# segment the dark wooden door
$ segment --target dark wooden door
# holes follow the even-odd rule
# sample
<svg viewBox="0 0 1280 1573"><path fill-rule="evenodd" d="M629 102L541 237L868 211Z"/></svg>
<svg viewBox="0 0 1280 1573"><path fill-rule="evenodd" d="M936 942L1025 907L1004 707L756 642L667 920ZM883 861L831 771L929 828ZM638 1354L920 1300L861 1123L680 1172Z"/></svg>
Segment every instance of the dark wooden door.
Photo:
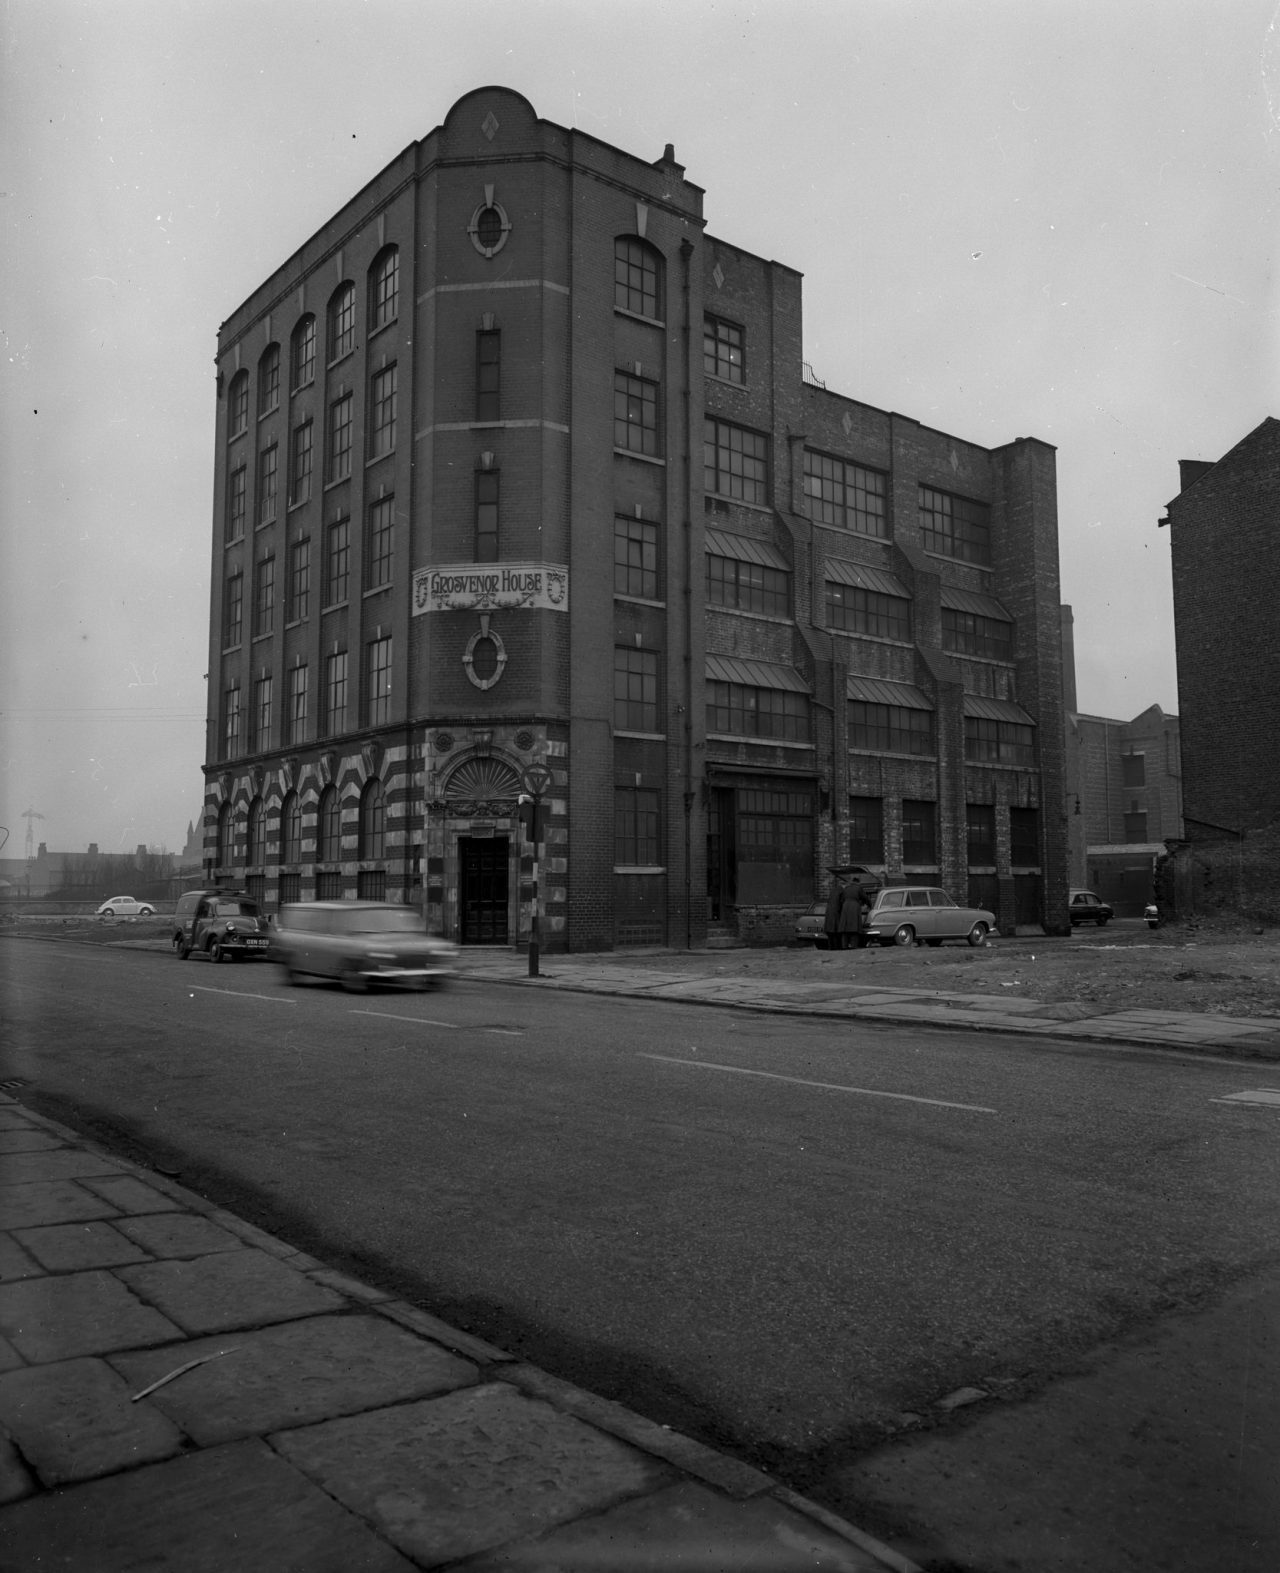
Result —
<svg viewBox="0 0 1280 1573"><path fill-rule="evenodd" d="M466 944L504 945L508 943L509 843L507 838L484 838L468 837L459 839L460 875L461 943Z"/></svg>

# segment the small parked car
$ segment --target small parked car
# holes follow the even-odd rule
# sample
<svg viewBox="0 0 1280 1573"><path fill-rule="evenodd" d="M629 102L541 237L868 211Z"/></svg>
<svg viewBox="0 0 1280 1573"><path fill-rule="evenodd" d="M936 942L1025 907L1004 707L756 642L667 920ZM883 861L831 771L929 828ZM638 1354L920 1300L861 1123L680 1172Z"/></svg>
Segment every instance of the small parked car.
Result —
<svg viewBox="0 0 1280 1573"><path fill-rule="evenodd" d="M948 939L965 940L972 946L982 946L996 926L996 916L989 910L958 905L942 888L899 884L886 886L875 893L859 936L859 942L910 946L920 942L936 947Z"/></svg>
<svg viewBox="0 0 1280 1573"><path fill-rule="evenodd" d="M112 896L97 909L95 915L110 917L121 916L150 916L154 914L154 906L150 903L139 901L128 895Z"/></svg>
<svg viewBox="0 0 1280 1573"><path fill-rule="evenodd" d="M1105 926L1115 913L1113 907L1099 898L1095 893L1084 889L1071 889L1069 897L1069 909L1070 921L1073 926L1083 922L1093 922L1099 927Z"/></svg>
<svg viewBox="0 0 1280 1573"><path fill-rule="evenodd" d="M814 943L820 947L825 946L827 939L824 928L826 903L823 899L812 903L808 909L797 918L792 935L796 941Z"/></svg>
<svg viewBox="0 0 1280 1573"><path fill-rule="evenodd" d="M204 954L216 962L267 957L269 945L268 925L255 900L239 892L201 890L188 892L179 897L175 913L172 946L180 958L187 959L194 954Z"/></svg>
<svg viewBox="0 0 1280 1573"><path fill-rule="evenodd" d="M271 956L281 965L290 984L307 976L336 979L350 992L362 992L376 984L424 989L442 984L457 972L457 949L449 940L427 934L423 918L411 907L390 903L333 900L284 905L272 934Z"/></svg>

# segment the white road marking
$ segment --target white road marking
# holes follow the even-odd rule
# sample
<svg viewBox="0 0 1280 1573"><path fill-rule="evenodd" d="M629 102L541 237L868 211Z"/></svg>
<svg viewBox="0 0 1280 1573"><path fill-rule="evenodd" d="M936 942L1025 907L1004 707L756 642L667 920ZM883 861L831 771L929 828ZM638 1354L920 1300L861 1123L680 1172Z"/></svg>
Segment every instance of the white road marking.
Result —
<svg viewBox="0 0 1280 1573"><path fill-rule="evenodd" d="M642 1052L640 1057L663 1062L778 1080L807 1087L896 1100L994 1115L999 1111L991 1108L884 1091L815 1081L735 1066L703 1061L695 1061Z"/></svg>
<svg viewBox="0 0 1280 1573"><path fill-rule="evenodd" d="M431 1025L444 1028L455 1029L460 1024L428 1018L408 1017L391 1013L368 1010L354 1009L349 1013L422 1025Z"/></svg>
<svg viewBox="0 0 1280 1573"><path fill-rule="evenodd" d="M1280 1106L1280 1089L1272 1088L1258 1088L1244 1091L1209 1100L1216 1103L1225 1103L1270 1106Z"/></svg>
<svg viewBox="0 0 1280 1573"><path fill-rule="evenodd" d="M192 991L207 992L226 996L265 1000L270 1002L291 1005L295 1005L299 1002L295 999L279 996L266 996L260 994L201 985L188 984L183 986Z"/></svg>

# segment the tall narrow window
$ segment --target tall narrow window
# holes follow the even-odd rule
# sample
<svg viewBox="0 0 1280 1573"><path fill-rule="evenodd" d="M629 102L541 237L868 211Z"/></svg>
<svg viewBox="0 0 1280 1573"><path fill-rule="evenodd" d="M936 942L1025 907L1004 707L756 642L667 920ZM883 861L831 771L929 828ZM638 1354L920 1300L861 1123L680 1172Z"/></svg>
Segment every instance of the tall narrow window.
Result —
<svg viewBox="0 0 1280 1573"><path fill-rule="evenodd" d="M292 745L306 741L308 714L308 668L303 665L289 669L287 676L288 690L287 742Z"/></svg>
<svg viewBox="0 0 1280 1573"><path fill-rule="evenodd" d="M330 405L328 415L328 457L327 480L333 482L348 477L351 471L352 444L353 396L349 393L336 398Z"/></svg>
<svg viewBox="0 0 1280 1573"><path fill-rule="evenodd" d="M324 589L324 606L330 607L348 600L349 586L350 524L348 519L341 519L329 524L326 534Z"/></svg>
<svg viewBox="0 0 1280 1573"><path fill-rule="evenodd" d="M271 444L259 455L258 499L257 524L261 526L275 521L277 507L278 451L276 444Z"/></svg>
<svg viewBox="0 0 1280 1573"><path fill-rule="evenodd" d="M301 862L302 846L302 818L301 801L296 791L290 791L285 797L281 811L281 862L288 864L295 864Z"/></svg>
<svg viewBox="0 0 1280 1573"><path fill-rule="evenodd" d="M308 501L311 497L313 464L313 422L309 419L294 428L290 441L290 503L294 505Z"/></svg>
<svg viewBox="0 0 1280 1573"><path fill-rule="evenodd" d="M615 306L655 320L661 317L660 304L661 258L654 250L638 238L620 237L615 240Z"/></svg>
<svg viewBox="0 0 1280 1573"><path fill-rule="evenodd" d="M769 485L769 438L763 434L707 417L704 423L704 485L707 492L760 505L767 504Z"/></svg>
<svg viewBox="0 0 1280 1573"><path fill-rule="evenodd" d="M280 352L278 344L271 344L264 352L259 362L258 377L258 412L260 417L276 409L279 405L280 389Z"/></svg>
<svg viewBox="0 0 1280 1573"><path fill-rule="evenodd" d="M1023 866L1040 864L1039 823L1038 811L1034 808L1011 807L1009 811L1011 852L1011 863Z"/></svg>
<svg viewBox="0 0 1280 1573"><path fill-rule="evenodd" d="M658 732L658 656L656 652L619 645L615 650L614 673L614 727L622 730Z"/></svg>
<svg viewBox="0 0 1280 1573"><path fill-rule="evenodd" d="M476 510L475 549L477 562L494 562L498 560L499 490L499 472L494 470L476 472Z"/></svg>
<svg viewBox="0 0 1280 1573"><path fill-rule="evenodd" d="M310 574L311 568L311 543L309 538L303 538L292 543L289 549L289 578L287 590L288 600L286 611L286 621L291 623L305 620L309 614Z"/></svg>
<svg viewBox="0 0 1280 1573"><path fill-rule="evenodd" d="M243 575L239 571L228 576L225 589L223 614L223 648L232 648L239 645L242 639L243 613Z"/></svg>
<svg viewBox="0 0 1280 1573"><path fill-rule="evenodd" d="M995 806L991 804L979 804L971 803L966 806L967 828L967 859L969 866L993 866L996 862L996 843Z"/></svg>
<svg viewBox="0 0 1280 1573"><path fill-rule="evenodd" d="M850 811L850 860L876 865L884 861L883 830L883 800L878 797L851 796L849 801Z"/></svg>
<svg viewBox="0 0 1280 1573"><path fill-rule="evenodd" d="M275 594L275 557L267 557L258 562L255 569L253 618L253 638L269 635L273 629Z"/></svg>
<svg viewBox="0 0 1280 1573"><path fill-rule="evenodd" d="M392 643L390 635L371 641L367 647L366 658L366 698L367 724L371 726L387 725L391 718Z"/></svg>
<svg viewBox="0 0 1280 1573"><path fill-rule="evenodd" d="M254 685L253 748L260 753L270 748L273 713L273 680L270 674L257 678Z"/></svg>
<svg viewBox="0 0 1280 1573"><path fill-rule="evenodd" d="M360 808L358 855L363 859L382 859L385 855L385 804L382 782L375 776L366 785L361 795Z"/></svg>
<svg viewBox="0 0 1280 1573"><path fill-rule="evenodd" d="M332 363L349 353L355 346L355 288L353 283L343 283L331 298L328 309L328 361Z"/></svg>
<svg viewBox="0 0 1280 1573"><path fill-rule="evenodd" d="M228 542L238 540L244 535L247 512L247 467L242 463L233 468L229 477L227 504L227 529L226 538Z"/></svg>
<svg viewBox="0 0 1280 1573"><path fill-rule="evenodd" d="M377 458L393 451L396 444L397 418L397 367L394 363L373 374L370 386L369 431L369 458Z"/></svg>
<svg viewBox="0 0 1280 1573"><path fill-rule="evenodd" d="M614 447L649 456L656 456L659 452L658 403L658 383L615 370L614 383Z"/></svg>
<svg viewBox="0 0 1280 1573"><path fill-rule="evenodd" d="M341 804L336 787L331 783L322 790L318 807L317 830L317 860L324 862L338 861L341 855Z"/></svg>
<svg viewBox="0 0 1280 1573"><path fill-rule="evenodd" d="M707 375L740 384L745 383L744 332L741 326L707 314L704 320L704 370Z"/></svg>
<svg viewBox="0 0 1280 1573"><path fill-rule="evenodd" d="M902 800L902 862L907 865L932 865L937 863L936 819L936 804L931 801Z"/></svg>
<svg viewBox="0 0 1280 1573"><path fill-rule="evenodd" d="M618 516L614 522L614 590L618 594L650 599L658 598L658 532L656 522Z"/></svg>
<svg viewBox="0 0 1280 1573"><path fill-rule="evenodd" d="M265 806L261 797L255 797L250 804L247 819L248 845L247 860L250 866L263 866L266 861L266 815Z"/></svg>
<svg viewBox="0 0 1280 1573"><path fill-rule="evenodd" d="M370 510L367 543L367 560L365 580L365 590L375 589L390 584L392 579L394 538L394 497L385 497L374 503Z"/></svg>
<svg viewBox="0 0 1280 1573"><path fill-rule="evenodd" d="M229 686L224 695L223 758L236 758L241 753L242 728L242 714L240 689L237 684Z"/></svg>
<svg viewBox="0 0 1280 1573"><path fill-rule="evenodd" d="M398 312L398 250L394 247L389 247L379 254L370 272L370 293L369 310L370 332L376 331L396 319Z"/></svg>
<svg viewBox="0 0 1280 1573"><path fill-rule="evenodd" d="M348 724L348 654L344 650L327 655L325 668L324 735L331 737L346 731Z"/></svg>
<svg viewBox="0 0 1280 1573"><path fill-rule="evenodd" d="M660 810L660 793L655 789L617 787L614 794L615 811L614 859L616 864L632 866L652 867L660 864L659 814Z"/></svg>
<svg viewBox="0 0 1280 1573"><path fill-rule="evenodd" d="M216 859L218 867L227 867L232 864L234 857L234 820L231 802L225 802L219 807L216 832Z"/></svg>
<svg viewBox="0 0 1280 1573"><path fill-rule="evenodd" d="M294 330L291 341L291 390L296 391L314 381L316 350L316 322L314 316L308 315L301 320Z"/></svg>
<svg viewBox="0 0 1280 1573"><path fill-rule="evenodd" d="M476 334L476 422L493 422L500 419L500 373L501 333L496 330L481 330Z"/></svg>
<svg viewBox="0 0 1280 1573"><path fill-rule="evenodd" d="M247 429L249 406L249 376L247 370L242 370L233 377L230 385L228 399L228 428L230 437L235 437Z"/></svg>

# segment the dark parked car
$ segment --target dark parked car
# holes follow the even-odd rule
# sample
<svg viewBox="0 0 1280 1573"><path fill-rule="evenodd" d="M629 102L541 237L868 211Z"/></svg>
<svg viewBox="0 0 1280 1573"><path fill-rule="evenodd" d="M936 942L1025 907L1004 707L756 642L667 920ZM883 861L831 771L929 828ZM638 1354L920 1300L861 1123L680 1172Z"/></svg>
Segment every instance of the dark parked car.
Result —
<svg viewBox="0 0 1280 1573"><path fill-rule="evenodd" d="M348 991L359 992L374 984L426 988L441 984L457 971L457 949L450 941L426 933L423 918L411 907L389 903L338 900L288 905L282 908L272 938L272 956L283 967L288 981L297 983L304 975L338 979Z"/></svg>
<svg viewBox="0 0 1280 1573"><path fill-rule="evenodd" d="M1069 907L1071 926L1084 922L1093 922L1099 927L1105 926L1115 913L1113 907L1099 898L1095 893L1082 889L1070 890Z"/></svg>
<svg viewBox="0 0 1280 1573"><path fill-rule="evenodd" d="M183 960L196 953L206 954L215 962L267 956L269 942L268 928L256 902L244 894L221 891L192 891L181 895L176 906L172 944L175 951Z"/></svg>

